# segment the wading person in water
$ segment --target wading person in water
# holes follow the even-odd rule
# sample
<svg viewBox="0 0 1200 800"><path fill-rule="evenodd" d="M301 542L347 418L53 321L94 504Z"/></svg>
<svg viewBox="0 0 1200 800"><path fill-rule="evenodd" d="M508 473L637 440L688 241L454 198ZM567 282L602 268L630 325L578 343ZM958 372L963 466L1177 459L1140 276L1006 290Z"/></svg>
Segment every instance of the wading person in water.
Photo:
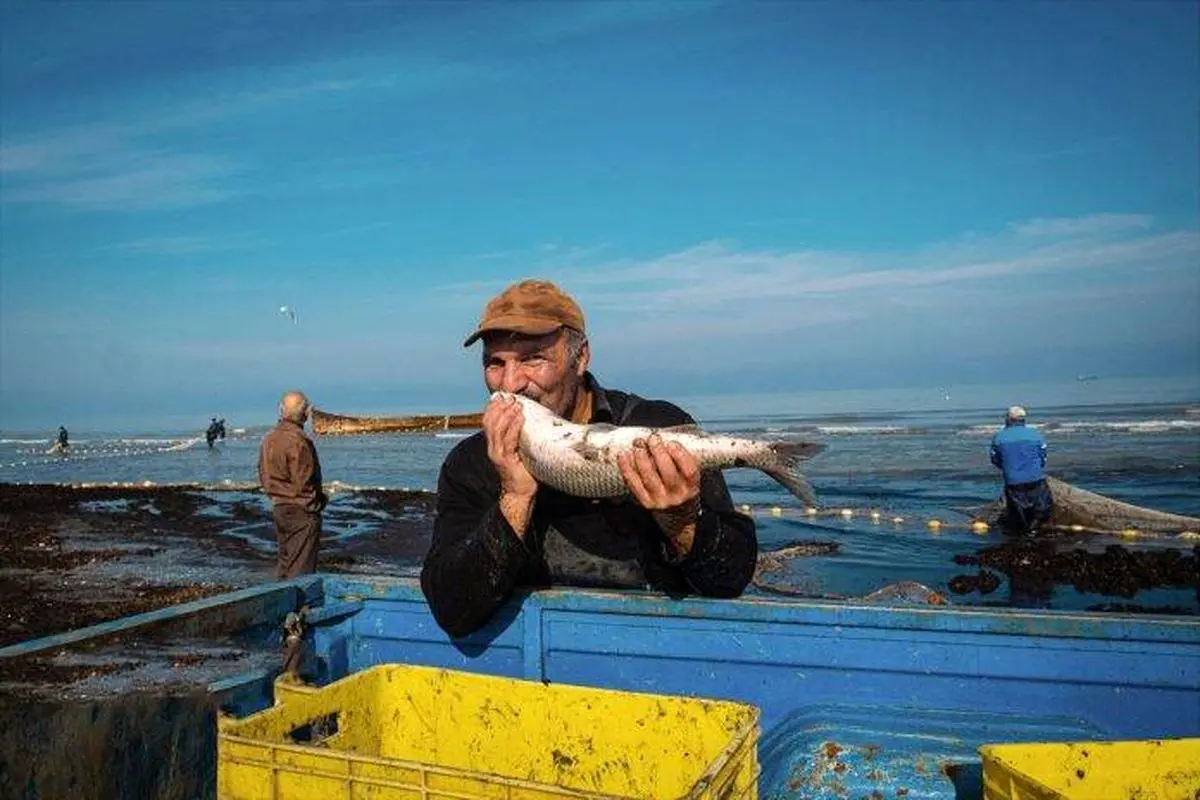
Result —
<svg viewBox="0 0 1200 800"><path fill-rule="evenodd" d="M1044 478L1044 469L1047 459L1047 447L1040 432L1026 426L1026 410L1020 406L1012 406L1005 416L1005 427L996 434L991 442L990 457L992 464L1002 471L1004 482L1005 511L1002 523L1007 532L1017 535L1028 535L1049 523L1053 510L1053 498Z"/></svg>
<svg viewBox="0 0 1200 800"><path fill-rule="evenodd" d="M718 470L702 472L694 455L653 435L621 459L620 468L630 494L619 500L590 500L569 496L537 482L524 466L516 449L524 418L518 402L498 399L487 403L480 433L461 441L445 459L439 476L433 540L422 567L421 584L436 621L450 635L461 636L481 628L516 588L561 585L622 588L653 588L673 593L735 598L746 588L756 567L757 544L754 520L734 510L723 476ZM589 371L590 353L583 314L576 302L551 282L532 280L514 284L487 303L477 329L463 342L465 347L482 340L483 377L488 390L524 395L573 422L662 427L694 423L691 416L673 404L602 387Z"/></svg>

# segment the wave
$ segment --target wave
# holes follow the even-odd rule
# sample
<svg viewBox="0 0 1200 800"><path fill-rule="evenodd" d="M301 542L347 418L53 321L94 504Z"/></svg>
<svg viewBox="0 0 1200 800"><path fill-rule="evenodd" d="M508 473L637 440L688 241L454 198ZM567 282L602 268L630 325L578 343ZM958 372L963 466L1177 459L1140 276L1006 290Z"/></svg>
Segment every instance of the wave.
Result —
<svg viewBox="0 0 1200 800"><path fill-rule="evenodd" d="M108 443L139 446L174 445L184 441L188 441L197 440L196 437L180 437L148 437L120 438L105 440ZM199 437L200 441L204 437Z"/></svg>
<svg viewBox="0 0 1200 800"><path fill-rule="evenodd" d="M1051 422L1028 426L1047 435L1081 433L1098 433L1103 432L1140 434L1173 433L1200 431L1200 420L1192 419L1152 419L1148 420L1084 421L1059 423ZM995 424L974 425L957 432L958 435L976 436L993 435L1001 428Z"/></svg>
<svg viewBox="0 0 1200 800"><path fill-rule="evenodd" d="M928 433L928 429L915 427L880 425L819 425L815 428L818 433L829 435L918 435Z"/></svg>
<svg viewBox="0 0 1200 800"><path fill-rule="evenodd" d="M927 427L871 424L854 425L850 424L830 425L824 424L803 424L787 426L768 426L761 428L747 428L728 432L734 435L744 435L750 437L766 435L770 437L791 436L810 436L816 434L830 436L857 436L864 435L887 436L916 436L929 434L934 431Z"/></svg>
<svg viewBox="0 0 1200 800"><path fill-rule="evenodd" d="M188 449L204 441L204 437L193 437L195 438L179 441L163 449L164 452L174 452Z"/></svg>

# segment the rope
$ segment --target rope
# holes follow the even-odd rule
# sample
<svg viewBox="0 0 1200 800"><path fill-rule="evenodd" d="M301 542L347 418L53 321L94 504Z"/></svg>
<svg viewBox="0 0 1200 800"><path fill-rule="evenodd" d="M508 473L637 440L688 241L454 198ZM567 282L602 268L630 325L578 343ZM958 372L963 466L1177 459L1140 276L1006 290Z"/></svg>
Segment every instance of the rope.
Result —
<svg viewBox="0 0 1200 800"><path fill-rule="evenodd" d="M967 531L984 536L993 528L987 520L975 519L965 522L948 521L936 518L911 521L902 516L887 514L881 510L868 508L796 508L776 506L753 506L744 504L739 507L740 512L753 516L759 515L780 518L804 520L839 518L847 522L856 519L864 519L877 526L889 525L893 530L899 530L908 525L921 523L933 535L945 531ZM1130 539L1145 538L1149 539L1176 538L1187 540L1200 540L1200 531L1181 531L1175 534L1159 534L1130 527L1118 530L1075 525L1063 526L1049 526L1049 530L1064 533L1081 533L1111 535Z"/></svg>

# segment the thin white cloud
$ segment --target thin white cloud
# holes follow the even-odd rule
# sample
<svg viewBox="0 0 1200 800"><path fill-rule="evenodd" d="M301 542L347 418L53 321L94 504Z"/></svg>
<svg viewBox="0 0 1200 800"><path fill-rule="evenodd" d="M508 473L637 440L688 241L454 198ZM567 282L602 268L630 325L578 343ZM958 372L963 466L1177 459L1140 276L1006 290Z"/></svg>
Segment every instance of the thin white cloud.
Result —
<svg viewBox="0 0 1200 800"><path fill-rule="evenodd" d="M146 137L175 130L188 129L316 95L345 92L360 87L360 81L340 81L320 80L302 84L260 91L232 93L158 109L123 120L106 120L72 126L28 137L24 141L0 146L0 174L43 172L53 175L68 174L104 166L107 160L136 154L138 141Z"/></svg>
<svg viewBox="0 0 1200 800"><path fill-rule="evenodd" d="M1152 220L1138 214L1110 214L1072 219L1040 220L1014 225L998 236L976 236L906 252L864 254L826 251L745 250L730 242L709 242L648 259L596 260L530 272L556 281L578 298L586 313L615 339L651 341L750 338L825 325L841 325L900 314L916 319L938 308L962 308L964 299L990 298L992 304L1004 303L1006 280L1033 286L1041 279L1062 281L1072 275L1090 285L1103 276L1147 277L1161 270L1168 276L1184 274L1200 261L1200 232L1193 230L1150 232ZM505 278L439 287L439 293L465 307L480 308L489 296L513 279L531 275L512 275Z"/></svg>
<svg viewBox="0 0 1200 800"><path fill-rule="evenodd" d="M1112 233L1125 233L1132 230L1149 229L1154 222L1148 215L1136 214L1097 214L1088 216L1075 218L1039 218L1017 224L1012 229L1018 236L1035 237L1057 237L1088 236Z"/></svg>
<svg viewBox="0 0 1200 800"><path fill-rule="evenodd" d="M0 199L4 203L50 203L81 209L143 210L201 205L221 201L237 193L223 181L236 171L227 159L198 155L156 155L129 161L125 169L109 174L37 182L3 192Z"/></svg>
<svg viewBox="0 0 1200 800"><path fill-rule="evenodd" d="M1118 136L1106 136L1076 142L1065 146L1048 150L1018 154L1007 159L1002 163L1009 164L1021 164L1042 162L1091 155L1117 149L1122 143L1122 138Z"/></svg>
<svg viewBox="0 0 1200 800"><path fill-rule="evenodd" d="M162 135L204 130L206 126L284 106L358 91L386 94L390 100L495 77L501 72L473 64L408 57L404 69L398 69L395 60L358 59L280 67L265 77L253 76L264 88L212 94L201 99L186 100L123 118L108 118L19 137L8 134L0 150L0 203L48 203L83 210L144 210L216 203L240 194L231 181L244 167L230 158L197 152L165 152L155 147Z"/></svg>
<svg viewBox="0 0 1200 800"><path fill-rule="evenodd" d="M208 252L214 249L215 243L207 237L193 236L167 236L163 237L151 237L123 242L105 246L99 249L129 254L177 256Z"/></svg>
<svg viewBox="0 0 1200 800"><path fill-rule="evenodd" d="M686 2L654 3L643 0L603 0L603 2L577 2L536 6L538 14L526 19L518 38L540 44L557 43L579 37L591 35L616 28L658 24L670 21L682 16L706 12L721 4L712 0L690 0Z"/></svg>

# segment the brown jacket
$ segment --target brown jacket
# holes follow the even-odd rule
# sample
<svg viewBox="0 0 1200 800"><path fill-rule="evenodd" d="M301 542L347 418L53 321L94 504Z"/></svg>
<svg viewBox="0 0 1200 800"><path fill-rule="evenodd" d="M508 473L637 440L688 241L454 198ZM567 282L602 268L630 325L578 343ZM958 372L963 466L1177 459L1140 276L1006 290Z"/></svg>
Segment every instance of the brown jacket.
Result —
<svg viewBox="0 0 1200 800"><path fill-rule="evenodd" d="M304 432L302 426L287 420L281 420L263 439L260 449L258 469L259 482L263 492L270 497L275 506L286 505L299 506L312 513L319 513L329 501L323 491L320 464L314 443Z"/></svg>

